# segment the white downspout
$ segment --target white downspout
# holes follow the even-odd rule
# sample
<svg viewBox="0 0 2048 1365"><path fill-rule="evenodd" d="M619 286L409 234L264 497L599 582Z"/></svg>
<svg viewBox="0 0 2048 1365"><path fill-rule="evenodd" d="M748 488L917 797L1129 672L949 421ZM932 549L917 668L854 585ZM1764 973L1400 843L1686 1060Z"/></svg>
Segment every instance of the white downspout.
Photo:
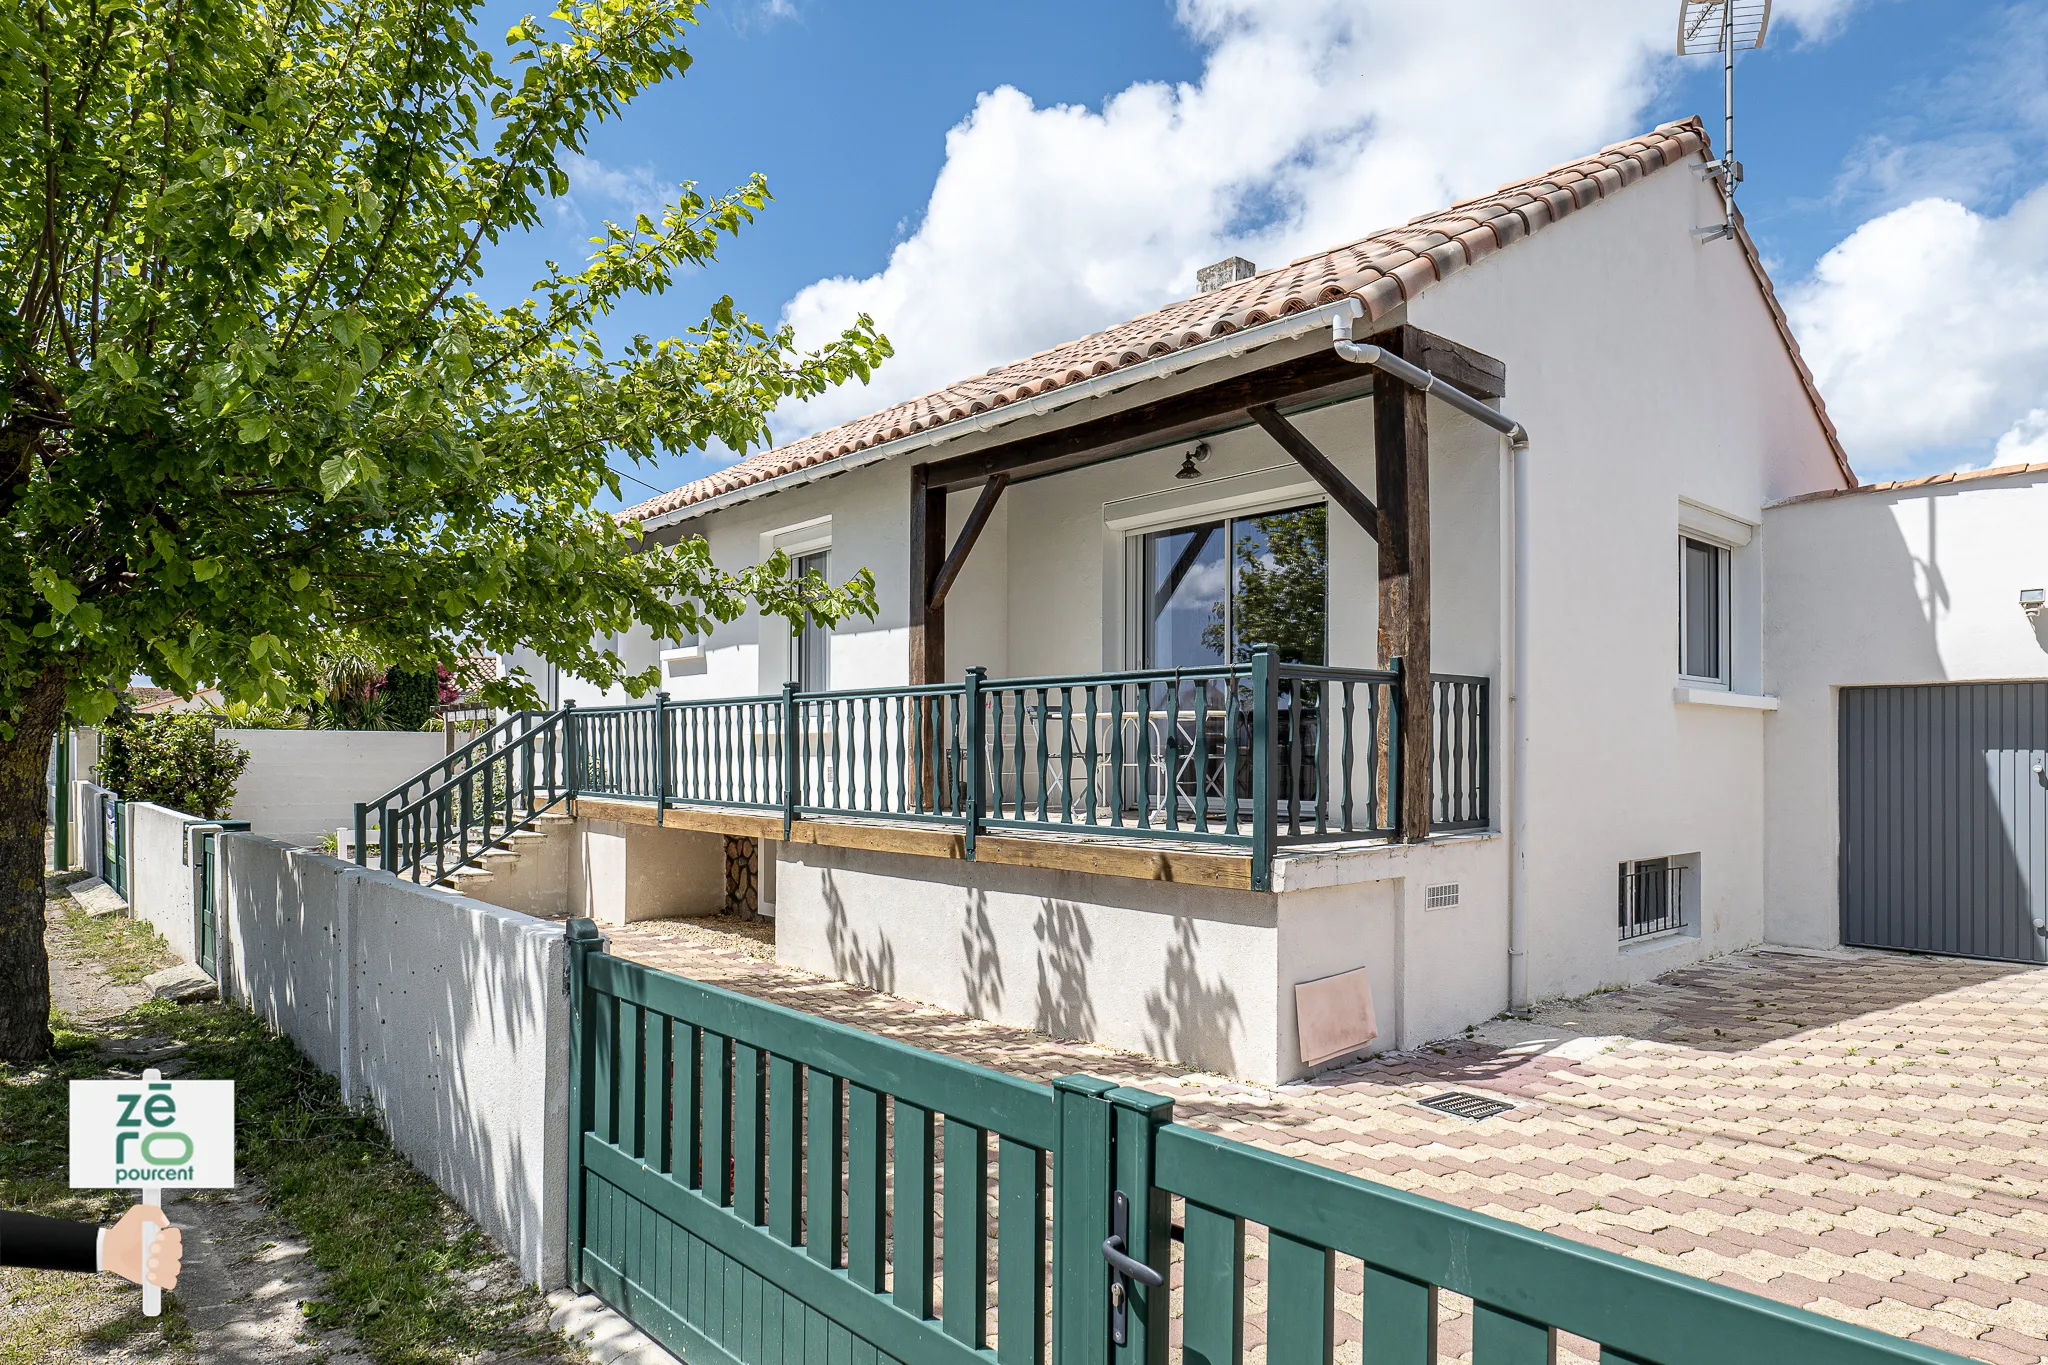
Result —
<svg viewBox="0 0 2048 1365"><path fill-rule="evenodd" d="M1341 358L1374 368L1469 415L1500 433L1502 452L1506 459L1505 528L1507 571L1511 579L1504 592L1505 656L1509 674L1505 759L1508 770L1508 807L1502 824L1508 860L1508 1002L1511 1012L1528 1004L1527 967L1523 909L1525 898L1521 856L1524 815L1524 743L1522 698L1526 681L1526 655L1522 627L1526 573L1522 451L1529 445L1528 433L1520 423L1418 366L1378 346L1353 340L1353 315L1342 312L1331 319L1332 347Z"/></svg>
<svg viewBox="0 0 2048 1365"><path fill-rule="evenodd" d="M1522 854L1526 827L1526 722L1524 702L1528 670L1524 625L1527 576L1527 548L1525 460L1522 450L1503 437L1503 447L1507 462L1509 567L1511 579L1506 605L1509 624L1509 674L1506 761L1508 768L1508 810L1503 826L1507 844L1508 870L1508 1002L1511 1013L1525 1009L1529 1003L1526 931L1526 881Z"/></svg>

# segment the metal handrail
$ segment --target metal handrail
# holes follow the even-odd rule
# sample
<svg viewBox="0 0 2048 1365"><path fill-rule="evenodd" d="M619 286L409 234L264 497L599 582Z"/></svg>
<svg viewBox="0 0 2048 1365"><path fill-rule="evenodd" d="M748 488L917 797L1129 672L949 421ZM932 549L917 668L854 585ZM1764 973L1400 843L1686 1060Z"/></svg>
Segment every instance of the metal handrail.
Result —
<svg viewBox="0 0 2048 1365"><path fill-rule="evenodd" d="M519 714L378 802L381 824L403 827L388 860L415 866L424 857L470 859L573 794L655 804L658 822L678 804L747 810L783 817L871 818L943 825L962 831L970 859L977 833L996 830L1127 835L1251 851L1254 887L1267 886L1271 856L1287 846L1392 837L1401 826L1401 664L1365 669L1283 662L1263 649L1249 661L1203 667L989 679L975 668L961 682L676 700L659 693L651 701ZM1436 829L1481 828L1489 817L1487 679L1438 673L1429 799ZM545 743L548 801L527 790L523 816L511 767ZM507 773L502 800L493 773Z"/></svg>

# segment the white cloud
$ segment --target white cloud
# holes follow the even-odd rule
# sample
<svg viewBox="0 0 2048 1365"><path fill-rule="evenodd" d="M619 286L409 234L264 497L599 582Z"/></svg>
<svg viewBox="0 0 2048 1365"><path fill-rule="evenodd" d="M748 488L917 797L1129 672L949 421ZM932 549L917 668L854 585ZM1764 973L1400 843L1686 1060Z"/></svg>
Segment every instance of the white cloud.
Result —
<svg viewBox="0 0 2048 1365"><path fill-rule="evenodd" d="M1236 253L1268 265L1365 234L1640 131L1644 108L1674 68L1671 6L1628 0L1575 0L1567 5L1481 0L1459 7L1453 23L1440 6L1359 5L1353 0L1180 0L1179 19L1209 51L1198 82L1134 84L1095 108L1041 106L1009 86L985 94L946 138L947 156L922 219L876 275L822 280L799 292L785 311L801 337L815 344L861 310L873 314L899 351L870 387L841 388L777 422L778 438L815 430L1187 295L1197 266ZM1838 13L1842 0L1808 0L1800 11Z"/></svg>
<svg viewBox="0 0 2048 1365"><path fill-rule="evenodd" d="M2048 462L2048 407L2038 407L2031 410L1998 439L1991 462L1993 466Z"/></svg>
<svg viewBox="0 0 2048 1365"><path fill-rule="evenodd" d="M1797 30L1806 42L1824 41L1839 31L1858 0L1776 0L1772 18L1773 32L1786 23Z"/></svg>
<svg viewBox="0 0 2048 1365"><path fill-rule="evenodd" d="M552 202L558 220L576 228L586 227L594 221L585 211L593 208L597 218L628 219L643 212L658 223L664 204L677 194L677 187L659 180L652 166L612 167L593 157L573 153L563 157L560 164L570 178L570 191Z"/></svg>
<svg viewBox="0 0 2048 1365"><path fill-rule="evenodd" d="M1866 223L1819 260L1811 277L1790 291L1787 308L1854 463L1870 470L1898 469L1926 452L1979 450L1998 440L2000 463L2011 462L2006 455L2048 440L2028 413L2048 403L2048 188L2043 185L1997 216L1977 212L1951 199L1923 198Z"/></svg>

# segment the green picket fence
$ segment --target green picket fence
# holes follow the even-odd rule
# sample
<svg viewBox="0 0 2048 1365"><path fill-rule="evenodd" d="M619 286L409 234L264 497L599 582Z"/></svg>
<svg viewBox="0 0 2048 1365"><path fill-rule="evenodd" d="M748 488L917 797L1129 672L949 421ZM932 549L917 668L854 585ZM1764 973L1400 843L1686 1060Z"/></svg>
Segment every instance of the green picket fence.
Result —
<svg viewBox="0 0 2048 1365"><path fill-rule="evenodd" d="M1339 1281L1360 1283L1366 1365L1435 1365L1441 1292L1471 1299L1474 1365L1548 1365L1562 1332L1597 1343L1601 1365L1962 1365L1960 1358L1173 1123L1170 1100L1083 1076L1042 1085L609 956L592 922L569 924L572 1009L571 1274L687 1361L1054 1365L1232 1365L1246 1358L1247 1325L1261 1318L1267 1365L1333 1361ZM1264 1276L1247 1274L1250 1244L1263 1246Z"/></svg>

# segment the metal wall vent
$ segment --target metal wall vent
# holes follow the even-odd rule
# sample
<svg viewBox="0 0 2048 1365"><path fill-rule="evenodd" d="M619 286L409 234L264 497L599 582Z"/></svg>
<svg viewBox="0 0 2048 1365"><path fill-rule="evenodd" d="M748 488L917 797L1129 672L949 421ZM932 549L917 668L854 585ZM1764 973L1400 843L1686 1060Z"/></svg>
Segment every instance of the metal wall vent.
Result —
<svg viewBox="0 0 2048 1365"><path fill-rule="evenodd" d="M1469 1121L1481 1121L1511 1110L1515 1107L1512 1103L1492 1097L1463 1092L1450 1091L1419 1101L1421 1107Z"/></svg>
<svg viewBox="0 0 2048 1365"><path fill-rule="evenodd" d="M1425 909L1430 910L1455 907L1461 903L1461 883L1449 883L1425 887Z"/></svg>

